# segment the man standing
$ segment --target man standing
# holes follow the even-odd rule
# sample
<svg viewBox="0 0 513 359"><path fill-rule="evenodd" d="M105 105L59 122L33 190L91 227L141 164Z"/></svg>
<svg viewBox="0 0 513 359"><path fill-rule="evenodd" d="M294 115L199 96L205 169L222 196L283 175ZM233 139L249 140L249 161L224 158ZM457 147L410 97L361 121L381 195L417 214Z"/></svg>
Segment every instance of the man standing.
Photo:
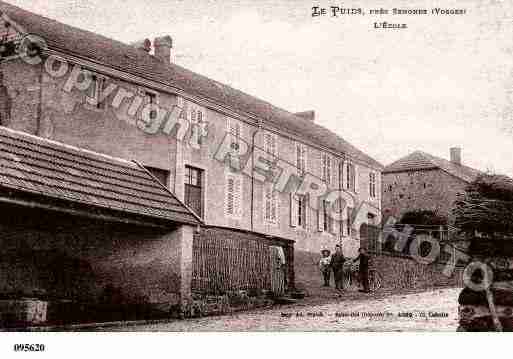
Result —
<svg viewBox="0 0 513 359"><path fill-rule="evenodd" d="M332 256L331 262L331 266L333 270L336 290L343 290L343 267L345 262L345 258L342 251L342 247L340 245L336 245L336 250L334 254Z"/></svg>
<svg viewBox="0 0 513 359"><path fill-rule="evenodd" d="M353 262L360 261L359 266L359 274L361 283L364 289L359 291L366 293L370 293L369 286L369 279L368 275L369 267L368 268L369 257L366 253L364 248L359 248L359 253L358 257L353 260Z"/></svg>
<svg viewBox="0 0 513 359"><path fill-rule="evenodd" d="M321 253L322 256L319 262L319 267L323 277L324 281L324 286L329 288L330 284L330 280L331 264L330 251L326 249L322 249Z"/></svg>

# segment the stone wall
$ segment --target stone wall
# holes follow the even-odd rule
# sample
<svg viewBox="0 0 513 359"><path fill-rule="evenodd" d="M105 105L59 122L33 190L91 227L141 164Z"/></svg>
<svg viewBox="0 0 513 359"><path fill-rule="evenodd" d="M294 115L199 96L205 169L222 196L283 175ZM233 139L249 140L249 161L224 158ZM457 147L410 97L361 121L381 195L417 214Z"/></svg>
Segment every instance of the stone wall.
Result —
<svg viewBox="0 0 513 359"><path fill-rule="evenodd" d="M435 287L463 287L462 274L465 267L456 267L451 277L447 277L442 273L446 264L435 263L427 265L419 263L413 259L405 256L399 256L383 254L381 255L372 255L370 268L376 271L381 275L382 281L381 289L427 289Z"/></svg>
<svg viewBox="0 0 513 359"><path fill-rule="evenodd" d="M400 219L404 213L414 210L431 210L436 212L441 215L450 217L450 212L454 202L457 198L458 193L464 193L466 185L464 181L438 169L432 170L413 171L396 173L389 173L383 174L382 189L383 193L382 198L382 207L384 215L393 217Z"/></svg>
<svg viewBox="0 0 513 359"><path fill-rule="evenodd" d="M128 313L130 306L168 313L190 296L190 277L187 273L191 266L192 228L184 226L176 229L154 229L132 225L107 223L36 210L9 208L1 206L3 217L0 223L0 296L5 299L28 298L39 298L50 302L48 321L71 320L74 315L80 321L80 311L94 310L95 305L126 312L127 317L142 314ZM63 315L61 303L72 303L65 310L71 312ZM106 319L122 319L114 317Z"/></svg>

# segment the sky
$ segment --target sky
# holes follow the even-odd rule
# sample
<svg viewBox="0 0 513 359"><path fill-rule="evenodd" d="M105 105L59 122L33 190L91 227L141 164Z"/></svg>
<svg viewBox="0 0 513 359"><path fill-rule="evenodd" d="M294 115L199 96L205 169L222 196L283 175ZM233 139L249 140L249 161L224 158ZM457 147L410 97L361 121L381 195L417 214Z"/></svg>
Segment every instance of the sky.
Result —
<svg viewBox="0 0 513 359"><path fill-rule="evenodd" d="M99 0L6 0L11 3L54 19L128 43L161 35L170 35L174 40L173 61L180 65L251 94L292 112L315 110L317 123L329 128L386 166L417 149L448 159L450 147L462 147L463 164L482 170L513 176L513 20L513 0L441 0L437 1L395 0L391 1L361 0L352 4L368 10L374 8L464 8L467 14L458 16L378 15L331 17L312 17L312 6L327 7L341 5L338 1L270 0L257 1L239 0L216 1L212 0L112 0L107 2ZM373 22L407 23L408 29L393 30L373 29Z"/></svg>

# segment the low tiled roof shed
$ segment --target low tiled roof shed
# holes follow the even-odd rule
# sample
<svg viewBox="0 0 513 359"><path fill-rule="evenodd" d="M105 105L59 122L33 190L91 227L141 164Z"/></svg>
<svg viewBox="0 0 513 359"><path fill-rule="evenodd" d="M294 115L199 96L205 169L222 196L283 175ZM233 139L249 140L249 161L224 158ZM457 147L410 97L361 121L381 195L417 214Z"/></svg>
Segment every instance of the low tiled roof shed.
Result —
<svg viewBox="0 0 513 359"><path fill-rule="evenodd" d="M125 220L131 219L150 224L157 224L163 226L181 224L199 225L202 221L172 193L143 167L134 162L114 158L12 130L0 126L0 202L19 201L29 201L35 206L52 204L69 209L86 209L86 213L99 213L113 215L117 218Z"/></svg>

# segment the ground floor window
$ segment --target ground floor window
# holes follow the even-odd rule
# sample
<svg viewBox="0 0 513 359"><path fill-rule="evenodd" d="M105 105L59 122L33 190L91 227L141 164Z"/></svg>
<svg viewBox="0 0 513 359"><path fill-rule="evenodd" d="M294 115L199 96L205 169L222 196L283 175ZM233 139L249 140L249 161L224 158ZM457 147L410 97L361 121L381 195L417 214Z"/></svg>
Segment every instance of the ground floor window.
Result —
<svg viewBox="0 0 513 359"><path fill-rule="evenodd" d="M186 166L185 181L185 204L195 212L199 217L203 217L203 170L189 166Z"/></svg>

